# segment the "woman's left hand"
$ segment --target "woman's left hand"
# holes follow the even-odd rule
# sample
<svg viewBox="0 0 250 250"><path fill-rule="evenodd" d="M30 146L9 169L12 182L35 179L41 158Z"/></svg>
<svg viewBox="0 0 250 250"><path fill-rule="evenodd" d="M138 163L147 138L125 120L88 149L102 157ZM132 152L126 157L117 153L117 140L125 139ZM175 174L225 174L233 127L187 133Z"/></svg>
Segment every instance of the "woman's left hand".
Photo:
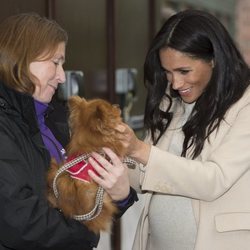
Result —
<svg viewBox="0 0 250 250"><path fill-rule="evenodd" d="M129 195L130 187L128 173L127 165L122 163L121 159L109 148L103 148L104 152L111 159L109 161L99 154L94 151L89 159L90 164L93 166L96 171L100 176L96 174L91 170L88 171L88 173L93 180L105 189L105 190L111 197L115 201L123 200Z"/></svg>

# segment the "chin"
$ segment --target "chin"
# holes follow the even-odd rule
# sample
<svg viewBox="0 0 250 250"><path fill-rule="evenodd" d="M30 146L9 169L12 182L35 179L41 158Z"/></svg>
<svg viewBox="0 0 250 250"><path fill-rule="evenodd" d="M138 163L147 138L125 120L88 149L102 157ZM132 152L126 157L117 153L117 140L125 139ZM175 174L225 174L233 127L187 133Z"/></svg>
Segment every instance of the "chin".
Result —
<svg viewBox="0 0 250 250"><path fill-rule="evenodd" d="M188 97L190 98L186 97L181 97L182 101L188 104L192 104L192 103L196 102L199 97Z"/></svg>
<svg viewBox="0 0 250 250"><path fill-rule="evenodd" d="M196 102L192 99L184 98L182 98L182 101L185 103L190 104L194 102Z"/></svg>
<svg viewBox="0 0 250 250"><path fill-rule="evenodd" d="M183 100L184 103L189 104L195 103L196 100L191 101L187 101Z"/></svg>

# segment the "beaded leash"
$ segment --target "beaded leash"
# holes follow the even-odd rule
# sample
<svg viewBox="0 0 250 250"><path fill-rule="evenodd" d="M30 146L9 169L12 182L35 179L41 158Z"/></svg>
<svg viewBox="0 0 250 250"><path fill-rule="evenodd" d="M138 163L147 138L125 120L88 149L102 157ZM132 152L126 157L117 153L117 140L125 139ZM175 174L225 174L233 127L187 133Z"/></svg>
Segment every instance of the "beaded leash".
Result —
<svg viewBox="0 0 250 250"><path fill-rule="evenodd" d="M73 219L80 221L88 221L92 220L97 217L100 213L102 209L103 205L104 193L104 191L103 187L99 186L96 195L95 201L95 205L92 210L88 213L81 215L72 215ZM83 154L66 163L58 170L54 178L53 183L53 189L55 197L58 198L59 194L56 183L58 177L65 171L80 162L89 158L91 154ZM127 164L129 166L137 166L138 164L135 160L129 157L125 157L123 161L123 163Z"/></svg>

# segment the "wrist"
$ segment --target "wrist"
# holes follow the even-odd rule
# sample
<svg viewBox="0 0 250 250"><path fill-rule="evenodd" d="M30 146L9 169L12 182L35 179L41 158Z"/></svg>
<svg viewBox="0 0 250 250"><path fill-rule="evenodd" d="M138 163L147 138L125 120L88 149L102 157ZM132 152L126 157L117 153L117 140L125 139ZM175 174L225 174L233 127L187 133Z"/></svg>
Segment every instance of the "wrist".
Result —
<svg viewBox="0 0 250 250"><path fill-rule="evenodd" d="M116 205L118 205L118 207L123 207L132 205L135 202L133 201L138 201L138 198L136 192L133 188L130 187L129 193L128 196L124 199L117 201L115 201Z"/></svg>
<svg viewBox="0 0 250 250"><path fill-rule="evenodd" d="M148 161L149 156L151 148L151 145L146 143L145 142L138 139L137 140L133 151L130 155L130 156L144 165L146 165Z"/></svg>

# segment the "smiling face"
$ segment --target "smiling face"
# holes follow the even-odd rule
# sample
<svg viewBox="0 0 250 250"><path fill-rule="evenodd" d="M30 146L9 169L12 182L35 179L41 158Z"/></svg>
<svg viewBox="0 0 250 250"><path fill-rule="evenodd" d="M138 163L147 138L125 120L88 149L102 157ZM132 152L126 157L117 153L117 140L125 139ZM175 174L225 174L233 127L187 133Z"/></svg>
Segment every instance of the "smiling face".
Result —
<svg viewBox="0 0 250 250"><path fill-rule="evenodd" d="M159 54L160 58L161 65L165 72L166 72L166 76L171 85L173 89L177 91L184 102L188 103L192 103L196 101L201 95L205 90L210 79L212 74L213 62L207 62L201 59L197 59L192 57L187 54L181 52L171 48L165 48L161 49Z"/></svg>
<svg viewBox="0 0 250 250"><path fill-rule="evenodd" d="M62 42L58 45L57 49L52 57L48 59L35 61L30 63L30 70L31 74L35 77L34 84L35 82L35 91L33 94L34 99L43 103L49 103L51 100L59 84L65 82L65 73L63 68L63 64L65 60L65 44L66 43Z"/></svg>

